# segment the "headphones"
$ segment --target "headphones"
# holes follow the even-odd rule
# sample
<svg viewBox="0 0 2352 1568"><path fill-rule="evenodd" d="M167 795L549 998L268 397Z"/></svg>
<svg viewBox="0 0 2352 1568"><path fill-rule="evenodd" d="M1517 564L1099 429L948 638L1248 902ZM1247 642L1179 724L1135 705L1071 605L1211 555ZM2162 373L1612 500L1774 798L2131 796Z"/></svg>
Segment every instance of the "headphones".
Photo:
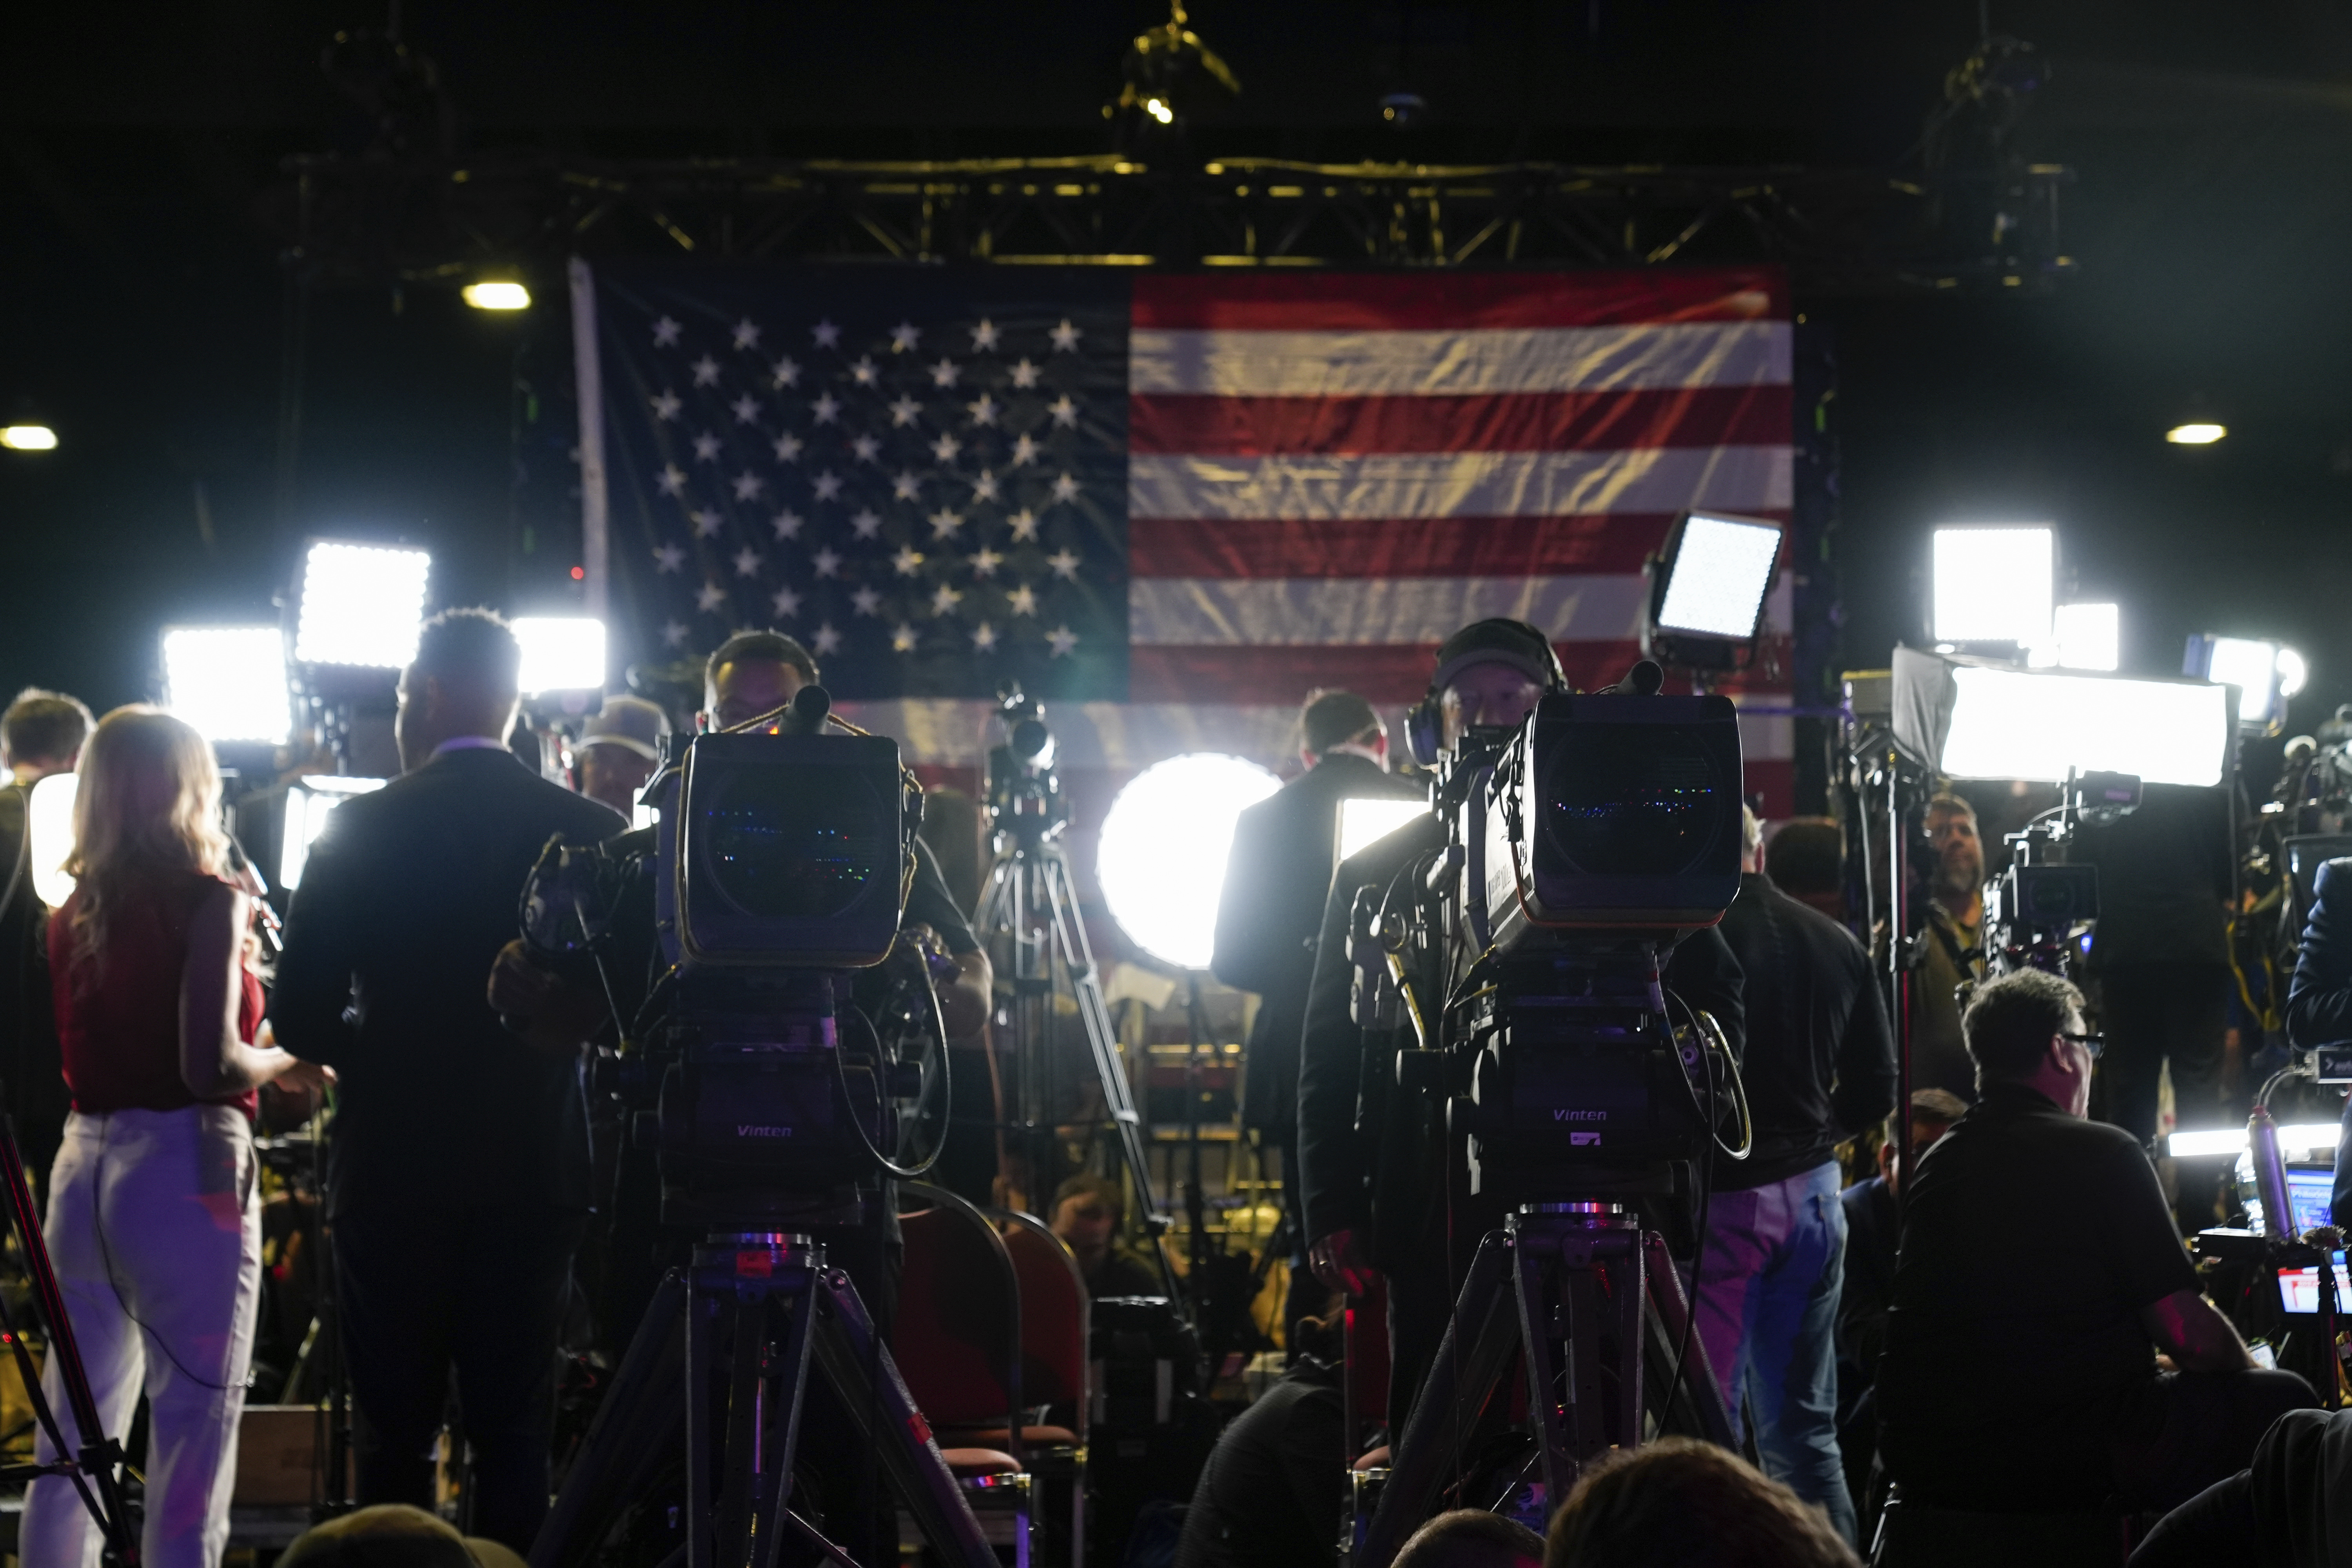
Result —
<svg viewBox="0 0 2352 1568"><path fill-rule="evenodd" d="M1444 749L1442 693L1449 680L1464 667L1481 660L1481 656L1500 654L1523 666L1538 664L1549 690L1569 690L1570 684L1550 639L1534 626L1514 619L1497 617L1476 622L1456 633L1440 650L1437 668L1423 698L1408 710L1404 720L1407 746L1414 761L1423 767L1434 766Z"/></svg>

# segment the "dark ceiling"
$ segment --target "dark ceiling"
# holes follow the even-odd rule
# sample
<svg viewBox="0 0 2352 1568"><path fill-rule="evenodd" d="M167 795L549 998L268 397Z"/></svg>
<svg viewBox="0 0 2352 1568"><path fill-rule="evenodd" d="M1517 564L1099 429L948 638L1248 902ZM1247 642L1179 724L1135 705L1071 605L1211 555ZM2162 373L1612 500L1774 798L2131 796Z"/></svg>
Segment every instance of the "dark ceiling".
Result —
<svg viewBox="0 0 2352 1568"><path fill-rule="evenodd" d="M0 416L55 423L65 445L41 458L0 451L0 683L61 683L101 707L148 692L157 626L266 613L302 532L406 534L436 548L441 596L516 604L563 592L561 543L522 548L509 458L515 378L549 373L529 321L475 315L440 288L354 289L319 300L309 328L297 484L279 496L287 154L362 150L370 124L320 69L329 32L384 25L381 4L193 3L173 8L52 7L13 19L0 79ZM2352 11L2318 0L2079 0L1992 6L1991 26L2036 43L2053 68L2021 132L2032 156L2074 167L2063 226L2078 274L2051 296L1800 298L1838 343L1847 661L1874 664L1916 626L1915 563L1935 521L2027 517L2057 521L2082 591L2121 599L2129 665L2164 671L2194 629L2284 635L2312 656L2316 705L2351 700L2352 292L2341 278L2352 226ZM1391 5L1200 3L1191 21L1241 77L1243 96L1201 120L1201 151L1324 159L1547 159L1895 166L1980 25L1970 1L1607 0ZM1126 38L1166 15L1148 4L772 4L673 0L668 5L407 5L401 30L440 69L454 147L532 146L596 155L940 156L1099 152ZM2195 410L2226 421L2231 437L2210 451L2167 447L2162 429ZM1380 125L1378 98L1408 89L1430 101L1431 124L1401 136Z"/></svg>

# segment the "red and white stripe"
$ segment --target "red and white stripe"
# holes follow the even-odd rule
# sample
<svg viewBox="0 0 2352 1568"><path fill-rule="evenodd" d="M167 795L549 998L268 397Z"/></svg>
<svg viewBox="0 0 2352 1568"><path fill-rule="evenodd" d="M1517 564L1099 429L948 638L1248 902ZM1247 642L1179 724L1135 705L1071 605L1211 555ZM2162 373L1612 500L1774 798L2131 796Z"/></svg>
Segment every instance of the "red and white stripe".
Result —
<svg viewBox="0 0 2352 1568"><path fill-rule="evenodd" d="M1695 506L1786 520L1792 497L1791 330L1783 281L1774 272L1741 271L1454 274L1213 274L1138 278L1130 307L1129 702L1055 706L1066 768L1107 782L1183 751L1223 750L1281 766L1295 754L1297 704L1318 685L1358 690L1396 721L1426 687L1437 645L1467 621L1507 615L1546 629L1577 685L1606 685L1637 658L1644 563L1677 512ZM856 705L860 721L902 738L912 756L958 781L983 762L987 704L911 700ZM1749 787L1788 810L1791 725L1761 718L1745 724ZM1768 606L1769 634L1784 647L1790 625L1785 584ZM1740 700L1771 703L1785 694L1751 679Z"/></svg>
<svg viewBox="0 0 2352 1568"><path fill-rule="evenodd" d="M1154 738L1181 730L1289 739L1284 722L1315 685L1347 686L1386 706L1407 704L1425 689L1436 645L1466 621L1509 615L1549 632L1578 685L1607 684L1637 657L1645 561L1677 512L1692 506L1787 519L1792 496L1791 331L1782 280L1766 270L1560 274L1204 275L1137 279L1129 343L1130 693L1135 703L1227 710L1184 726L1156 719ZM1747 725L1749 784L1787 810L1790 726L1764 719ZM1790 624L1785 589L1769 607L1770 633L1785 639ZM1775 697L1749 682L1748 700Z"/></svg>

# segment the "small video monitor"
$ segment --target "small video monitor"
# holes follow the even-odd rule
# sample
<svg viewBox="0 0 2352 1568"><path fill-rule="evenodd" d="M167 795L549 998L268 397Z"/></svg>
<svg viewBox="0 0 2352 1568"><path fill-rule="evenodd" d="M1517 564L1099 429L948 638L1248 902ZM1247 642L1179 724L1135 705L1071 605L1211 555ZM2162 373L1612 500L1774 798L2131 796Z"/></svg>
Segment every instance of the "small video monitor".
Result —
<svg viewBox="0 0 2352 1568"><path fill-rule="evenodd" d="M2318 1270L2315 1266L2297 1269L2281 1268L2276 1270L2283 1310L2289 1314L2315 1315L2318 1310L2319 1295ZM2352 1317L2352 1280L2347 1280L2345 1270L2345 1253L2339 1250L2333 1255L2338 1313Z"/></svg>

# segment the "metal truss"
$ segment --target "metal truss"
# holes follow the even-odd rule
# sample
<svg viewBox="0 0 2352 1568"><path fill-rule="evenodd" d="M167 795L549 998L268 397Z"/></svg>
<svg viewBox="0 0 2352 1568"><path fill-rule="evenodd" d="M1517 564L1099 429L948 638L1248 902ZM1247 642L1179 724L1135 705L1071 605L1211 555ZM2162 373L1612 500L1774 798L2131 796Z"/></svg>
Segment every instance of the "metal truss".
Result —
<svg viewBox="0 0 2352 1568"><path fill-rule="evenodd" d="M2072 268L2059 243L2059 196L2072 176L2064 166L2015 163L1910 178L1853 171L1664 166L1322 164L1260 158L1145 163L1117 155L929 162L715 160L604 162L511 153L457 163L312 156L290 161L289 258L307 287L398 284L470 277L501 266L541 273L566 256L668 252L722 258L1156 266L1339 266L1412 268L1768 263L1784 267L1801 291L1843 294L1958 289L2046 290Z"/></svg>

